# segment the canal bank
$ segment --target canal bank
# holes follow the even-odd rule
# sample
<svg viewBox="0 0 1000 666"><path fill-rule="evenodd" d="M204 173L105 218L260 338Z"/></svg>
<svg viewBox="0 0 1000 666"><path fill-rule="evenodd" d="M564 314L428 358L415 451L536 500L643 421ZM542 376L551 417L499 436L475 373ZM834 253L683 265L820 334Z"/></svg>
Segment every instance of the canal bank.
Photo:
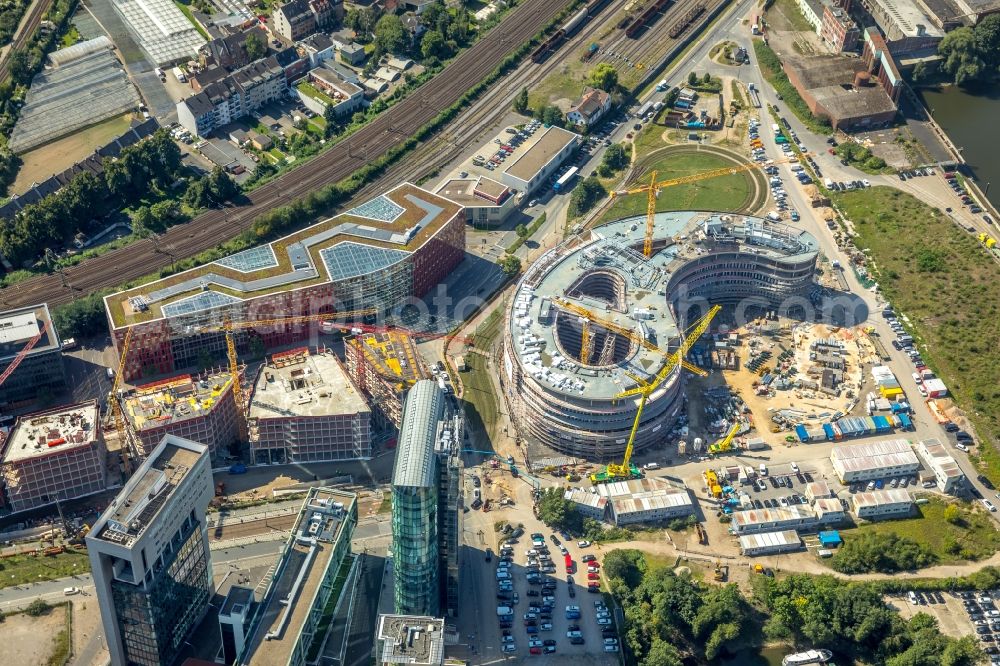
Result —
<svg viewBox="0 0 1000 666"><path fill-rule="evenodd" d="M994 208L1000 207L1000 160L995 159L1000 152L1000 134L997 130L997 120L1000 116L1000 91L995 87L985 89L974 94L952 85L934 89L923 89L918 91L921 100L936 122L960 151L968 171L975 179L976 183ZM998 185L992 186L995 181Z"/></svg>

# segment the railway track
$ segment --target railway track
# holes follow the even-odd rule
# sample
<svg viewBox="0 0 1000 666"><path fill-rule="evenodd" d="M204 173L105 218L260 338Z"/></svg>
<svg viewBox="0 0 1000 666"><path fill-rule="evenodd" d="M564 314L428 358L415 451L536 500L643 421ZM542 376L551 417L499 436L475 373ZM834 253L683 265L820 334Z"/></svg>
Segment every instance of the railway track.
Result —
<svg viewBox="0 0 1000 666"><path fill-rule="evenodd" d="M29 14L26 22L22 25L22 29L17 32L0 65L0 82L5 81L9 75L8 61L11 54L16 50L23 48L36 31L52 4L54 0L38 0L29 7Z"/></svg>
<svg viewBox="0 0 1000 666"><path fill-rule="evenodd" d="M438 113L452 104L500 64L503 59L552 20L565 5L568 0L529 0L515 9L511 15L453 62L441 73L350 137L303 165L262 186L249 195L250 204L209 211L189 222L172 228L161 236L156 247L151 240L143 240L84 262L66 270L63 277L56 275L39 276L0 291L0 302L7 306L48 302L50 306L65 304L80 296L143 276L172 263L173 259L193 256L249 229L257 215L301 198L322 186L345 178L369 161L382 155L430 121Z"/></svg>

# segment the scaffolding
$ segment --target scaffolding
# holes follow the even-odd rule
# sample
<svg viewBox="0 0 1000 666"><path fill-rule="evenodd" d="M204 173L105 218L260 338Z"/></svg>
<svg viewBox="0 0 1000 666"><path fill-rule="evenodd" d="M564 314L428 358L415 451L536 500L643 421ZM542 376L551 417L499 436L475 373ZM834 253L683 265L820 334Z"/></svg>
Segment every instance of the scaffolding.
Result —
<svg viewBox="0 0 1000 666"><path fill-rule="evenodd" d="M347 340L345 346L347 364L351 377L372 403L375 414L383 426L391 425L398 428L401 422L403 397L408 389L416 382L429 376L416 351L414 340L409 336L397 330L364 334Z"/></svg>

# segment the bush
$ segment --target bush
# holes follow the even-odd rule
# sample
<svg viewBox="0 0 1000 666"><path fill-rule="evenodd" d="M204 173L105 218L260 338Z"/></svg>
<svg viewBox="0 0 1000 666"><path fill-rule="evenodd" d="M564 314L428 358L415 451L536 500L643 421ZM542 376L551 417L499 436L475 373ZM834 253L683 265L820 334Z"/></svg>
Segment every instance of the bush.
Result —
<svg viewBox="0 0 1000 666"><path fill-rule="evenodd" d="M934 564L938 559L928 548L909 539L903 538L892 532L886 533L867 532L857 535L847 540L831 560L831 566L838 572L849 574L856 574L873 572L890 573L907 570L913 570Z"/></svg>
<svg viewBox="0 0 1000 666"><path fill-rule="evenodd" d="M51 609L53 607L41 598L36 598L25 608L24 613L32 617L38 617L47 614Z"/></svg>

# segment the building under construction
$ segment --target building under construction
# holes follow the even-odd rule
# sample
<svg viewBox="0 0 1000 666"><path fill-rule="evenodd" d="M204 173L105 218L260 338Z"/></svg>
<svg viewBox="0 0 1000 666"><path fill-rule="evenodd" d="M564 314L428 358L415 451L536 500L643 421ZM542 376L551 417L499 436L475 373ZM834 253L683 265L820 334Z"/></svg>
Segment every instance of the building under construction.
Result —
<svg viewBox="0 0 1000 666"><path fill-rule="evenodd" d="M401 423L403 399L407 391L415 382L428 376L411 337L399 331L389 331L382 333L371 333L347 339L345 346L346 362L354 382L370 400L377 425L381 427L392 426L398 429Z"/></svg>
<svg viewBox="0 0 1000 666"><path fill-rule="evenodd" d="M62 500L68 500L103 491L106 487L106 449L99 423L99 410L96 400L26 415L20 418L5 440L0 459L0 473L9 507L14 512L28 510Z"/></svg>
<svg viewBox="0 0 1000 666"><path fill-rule="evenodd" d="M143 460L157 446L165 435L173 435L205 444L213 458L228 455L228 446L237 441L241 417L232 390L232 376L225 369L198 375L187 374L173 377L137 387L121 397L125 428L123 444L128 446L130 455Z"/></svg>
<svg viewBox="0 0 1000 666"><path fill-rule="evenodd" d="M371 413L361 393L335 355L330 351L312 354L307 346L272 355L259 373L249 403L249 440L255 464L279 464L297 462L314 462L368 458L371 454L370 421Z"/></svg>
<svg viewBox="0 0 1000 666"><path fill-rule="evenodd" d="M40 394L53 394L62 392L66 387L60 341L46 304L40 304L0 313L0 378L16 363L15 369L0 382L0 408L11 409L31 405Z"/></svg>

